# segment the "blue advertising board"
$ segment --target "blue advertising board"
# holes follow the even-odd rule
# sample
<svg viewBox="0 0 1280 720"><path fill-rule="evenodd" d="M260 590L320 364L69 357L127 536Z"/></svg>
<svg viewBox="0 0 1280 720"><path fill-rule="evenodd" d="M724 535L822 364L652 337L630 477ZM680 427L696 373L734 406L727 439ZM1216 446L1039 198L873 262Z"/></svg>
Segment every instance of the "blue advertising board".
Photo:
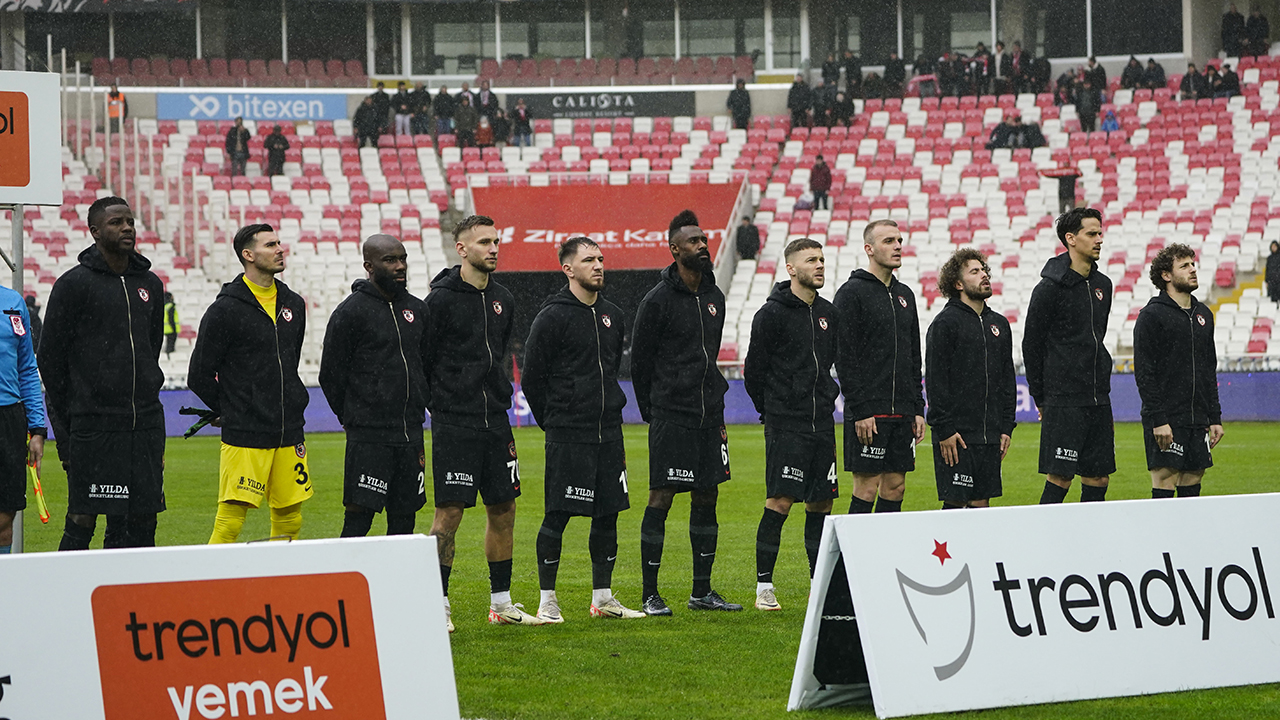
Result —
<svg viewBox="0 0 1280 720"><path fill-rule="evenodd" d="M347 119L347 96L343 94L321 94L297 92L196 92L163 93L157 94L157 118L165 120L233 120L238 117L256 121L309 121Z"/></svg>

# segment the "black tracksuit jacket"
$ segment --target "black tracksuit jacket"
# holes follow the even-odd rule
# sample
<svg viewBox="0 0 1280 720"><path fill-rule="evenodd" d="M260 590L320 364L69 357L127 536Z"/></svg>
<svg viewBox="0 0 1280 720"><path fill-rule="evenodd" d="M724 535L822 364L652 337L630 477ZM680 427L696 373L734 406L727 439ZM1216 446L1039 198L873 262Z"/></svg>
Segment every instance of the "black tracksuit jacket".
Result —
<svg viewBox="0 0 1280 720"><path fill-rule="evenodd" d="M1214 338L1214 317L1211 310L1193 297L1191 309L1183 309L1164 291L1150 300L1139 314L1134 329L1135 377L1142 402L1142 418L1148 426L1203 427L1222 423L1216 372L1217 362Z"/></svg>
<svg viewBox="0 0 1280 720"><path fill-rule="evenodd" d="M766 302L753 318L751 339L744 367L745 388L766 427L799 432L831 431L836 400L840 391L830 372L836 359L839 327L838 314L833 304L818 295L811 306L793 294L788 280L776 283Z"/></svg>
<svg viewBox="0 0 1280 720"><path fill-rule="evenodd" d="M1029 391L1037 406L1087 407L1109 405L1110 377L1113 362L1104 342L1112 300L1112 283L1094 264L1087 278L1072 270L1069 253L1063 253L1047 261L1041 273L1042 279L1033 291L1026 314L1022 347Z"/></svg>
<svg viewBox="0 0 1280 720"><path fill-rule="evenodd" d="M510 292L491 278L485 290L478 289L462 279L459 265L442 271L431 282L431 290L426 299L428 322L424 366L429 388L427 403L433 422L476 429L491 429L508 425L507 411L510 407L513 391L505 365L513 324L514 300Z"/></svg>
<svg viewBox="0 0 1280 720"><path fill-rule="evenodd" d="M1015 418L1017 393L1012 351L1012 335L1007 318L986 306L980 315L959 299L951 299L930 325L926 337L926 368L925 381L928 394L928 422L932 428L934 442L945 440L959 432L967 446L978 444L999 444L1001 435L1011 435L1016 425Z"/></svg>
<svg viewBox="0 0 1280 720"><path fill-rule="evenodd" d="M836 367L845 399L844 418L849 423L875 416L896 415L910 418L924 413L921 367L922 363L918 316L913 292L894 276L888 287L866 269L857 269L836 293L834 304L840 316L839 348Z"/></svg>
<svg viewBox="0 0 1280 720"><path fill-rule="evenodd" d="M656 419L691 429L723 426L724 398L729 386L716 364L724 325L725 299L711 273L705 273L696 294L687 288L674 263L661 271L659 283L641 300L633 333L631 359L632 378L641 415L646 422Z"/></svg>
<svg viewBox="0 0 1280 720"><path fill-rule="evenodd" d="M305 301L277 278L276 318L274 322L245 283L242 274L224 285L202 319L197 340L189 363L188 386L210 410L221 418L222 440L229 445L248 448L277 448L304 442L304 411L310 399L297 371L305 332L306 318Z"/></svg>
<svg viewBox="0 0 1280 720"><path fill-rule="evenodd" d="M45 386L50 420L57 441L70 442L72 430L108 431L164 428L164 412L158 396L165 379L157 361L163 346L164 287L146 258L134 252L123 275L113 273L95 245L79 253L79 265L67 271L57 280L49 296L37 359Z"/></svg>
<svg viewBox="0 0 1280 720"><path fill-rule="evenodd" d="M351 295L338 305L330 317L324 338L319 381L328 403L343 426L349 440L385 444L404 444L421 440L426 405L427 381L423 366L426 345L427 309L423 301L402 290L388 301L373 282L361 278L353 283Z"/></svg>
<svg viewBox="0 0 1280 720"><path fill-rule="evenodd" d="M622 439L622 412L627 400L617 380L625 333L622 311L602 296L591 306L582 303L567 286L546 300L533 322L525 347L522 387L535 419L544 430L548 441L570 443L603 443Z"/></svg>

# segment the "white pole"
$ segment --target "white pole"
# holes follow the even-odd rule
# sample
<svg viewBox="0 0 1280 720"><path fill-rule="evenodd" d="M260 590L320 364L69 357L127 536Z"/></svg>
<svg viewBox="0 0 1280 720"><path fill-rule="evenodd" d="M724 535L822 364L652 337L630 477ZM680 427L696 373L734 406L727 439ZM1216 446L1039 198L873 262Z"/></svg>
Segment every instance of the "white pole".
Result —
<svg viewBox="0 0 1280 720"><path fill-rule="evenodd" d="M75 64L76 76L76 111L75 134L76 155L82 162L84 158L83 147L82 121L81 82L81 64L78 59Z"/></svg>
<svg viewBox="0 0 1280 720"><path fill-rule="evenodd" d="M410 4L402 1L401 10L401 74L407 78L412 74L412 16Z"/></svg>
<svg viewBox="0 0 1280 720"><path fill-rule="evenodd" d="M66 92L67 80L66 76L67 66L66 49L62 47L61 52L60 84L61 124L62 132L61 134L62 146L68 146L67 138L68 106Z"/></svg>
<svg viewBox="0 0 1280 720"><path fill-rule="evenodd" d="M773 50L774 36L772 5L772 0L764 0L764 29L765 71L772 71L774 68L774 54Z"/></svg>
<svg viewBox="0 0 1280 720"><path fill-rule="evenodd" d="M1090 57L1094 55L1093 40L1093 29L1092 0L1086 0L1086 56ZM1105 92L1105 88L1102 90Z"/></svg>
<svg viewBox="0 0 1280 720"><path fill-rule="evenodd" d="M118 147L120 156L119 179L118 193L120 197L127 198L128 191L125 136L126 136L126 119L122 112L119 128L117 135Z"/></svg>
<svg viewBox="0 0 1280 720"><path fill-rule="evenodd" d="M173 243L173 233L170 209L170 195L168 174L164 170L163 163L161 169L161 173L163 189L163 198L164 208L162 218L165 224L165 231L166 239L172 249ZM154 228L158 233L158 229Z"/></svg>
<svg viewBox="0 0 1280 720"><path fill-rule="evenodd" d="M140 178L142 174L138 132L138 124L135 120L133 124L132 134L134 157L135 159L133 168L134 172L132 182L135 203L138 207L139 217L143 213L140 205L142 197L142 190L139 186Z"/></svg>
<svg viewBox="0 0 1280 720"><path fill-rule="evenodd" d="M54 66L53 61L52 38L52 34L47 34L46 38L47 48L47 62L46 67L49 72L53 72Z"/></svg>
<svg viewBox="0 0 1280 720"><path fill-rule="evenodd" d="M89 125L90 131L90 150L92 151L96 149L97 130L96 123L95 87L96 83L95 78L91 75L89 79L89 97L88 104L90 116L90 121Z"/></svg>
<svg viewBox="0 0 1280 720"><path fill-rule="evenodd" d="M375 49L374 14L372 1L366 2L366 75L373 75L375 67Z"/></svg>
<svg viewBox="0 0 1280 720"><path fill-rule="evenodd" d="M675 0L674 5L674 43L675 47L674 56L678 61L681 57L681 43L680 20L680 5L679 0Z"/></svg>
<svg viewBox="0 0 1280 720"><path fill-rule="evenodd" d="M897 0L897 45L899 58L905 61L904 50L904 26L902 0Z"/></svg>
<svg viewBox="0 0 1280 720"><path fill-rule="evenodd" d="M12 256L14 267L12 274L12 288L21 295L23 291L24 280L23 273L23 241L24 209L21 204L11 206ZM11 553L24 553L24 537L23 512L19 511L14 514L12 525Z"/></svg>
<svg viewBox="0 0 1280 720"><path fill-rule="evenodd" d="M281 29L282 55L282 61L287 64L288 62L288 21L286 0L281 0L280 5Z"/></svg>
<svg viewBox="0 0 1280 720"><path fill-rule="evenodd" d="M501 62L502 56L502 50L501 3L494 3L495 44L494 55L496 61Z"/></svg>
<svg viewBox="0 0 1280 720"><path fill-rule="evenodd" d="M585 58L592 59L592 45L591 22L591 5L590 0L585 0Z"/></svg>
<svg viewBox="0 0 1280 720"><path fill-rule="evenodd" d="M104 126L103 165L105 168L105 175L104 182L107 189L112 187L111 177L112 175L112 168L110 155L111 149L111 127L109 107L110 101L109 89L104 92Z"/></svg>
<svg viewBox="0 0 1280 720"><path fill-rule="evenodd" d="M115 34L114 11L108 12L108 56L110 60L115 60Z"/></svg>
<svg viewBox="0 0 1280 720"><path fill-rule="evenodd" d="M186 233L185 210L186 200L183 187L184 183L184 176L180 169L177 175L178 215L178 222L179 226L178 237L178 245L177 250L179 254L185 254L184 249L186 245Z"/></svg>
<svg viewBox="0 0 1280 720"><path fill-rule="evenodd" d="M801 65L810 60L810 29L809 0L800 0L799 7L800 59Z"/></svg>
<svg viewBox="0 0 1280 720"><path fill-rule="evenodd" d="M157 136L154 134L148 137L148 174L150 178L148 189L148 194L151 200L150 205L150 223L149 227L152 232L158 232L157 226L156 209L157 204L156 199L156 166L155 153Z"/></svg>
<svg viewBox="0 0 1280 720"><path fill-rule="evenodd" d="M996 43L998 39L997 1L998 0L991 0L990 5L990 14L991 38L990 51L994 52Z"/></svg>
<svg viewBox="0 0 1280 720"><path fill-rule="evenodd" d="M197 0L195 11L195 59L202 59L202 23L201 0Z"/></svg>
<svg viewBox="0 0 1280 720"><path fill-rule="evenodd" d="M188 257L192 257L193 263L199 259L195 249L198 242L198 231L201 212L196 185L196 179L197 171L194 167L191 172L190 180L191 186L191 201L193 212L193 218L192 231L190 242L186 248Z"/></svg>

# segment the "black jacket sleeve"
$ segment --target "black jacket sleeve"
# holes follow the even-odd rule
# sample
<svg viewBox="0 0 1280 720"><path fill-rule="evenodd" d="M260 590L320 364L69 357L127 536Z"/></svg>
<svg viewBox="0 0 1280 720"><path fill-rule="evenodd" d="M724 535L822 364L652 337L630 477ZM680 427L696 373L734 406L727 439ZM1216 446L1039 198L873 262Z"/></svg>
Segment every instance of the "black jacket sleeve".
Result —
<svg viewBox="0 0 1280 720"><path fill-rule="evenodd" d="M165 305L162 301L153 304L150 321L149 332L149 339L154 352L153 357L158 360L163 348L164 340L164 327ZM153 282L153 287L151 291L156 298L164 298L164 285L156 276ZM181 330L176 326L174 330ZM176 306L174 311L176 316Z"/></svg>
<svg viewBox="0 0 1280 720"><path fill-rule="evenodd" d="M927 335L926 352L926 380L929 398L928 414L927 419L933 431L934 441L946 440L956 434L956 429L950 413L952 393L949 371L955 342L948 323L945 319L940 318L931 325Z"/></svg>
<svg viewBox="0 0 1280 720"><path fill-rule="evenodd" d="M1134 374L1143 409L1155 428L1169 423L1167 408L1162 405L1163 397L1160 381L1164 374L1160 365L1162 360L1166 355L1161 338L1161 332L1153 312L1141 313L1134 324Z"/></svg>
<svg viewBox="0 0 1280 720"><path fill-rule="evenodd" d="M910 343L912 354L912 377L913 381L912 388L915 398L915 415L923 417L925 410L925 405L923 393L923 385L922 370L923 362L920 339L918 310L914 304L912 310L914 331L910 337Z"/></svg>
<svg viewBox="0 0 1280 720"><path fill-rule="evenodd" d="M555 350L560 346L554 319L551 312L541 312L534 320L525 343L524 364L522 375L522 388L527 402L537 422L541 427L546 415L548 383L555 360Z"/></svg>
<svg viewBox="0 0 1280 720"><path fill-rule="evenodd" d="M662 310L658 302L651 300L642 301L637 314L636 325L632 336L631 373L638 406L643 420L649 423L651 404L651 393L656 361L656 355L662 315Z"/></svg>
<svg viewBox="0 0 1280 720"><path fill-rule="evenodd" d="M1009 338L1008 344L1002 352L1001 363L1001 369L998 380L998 385L1003 393L1001 408L1001 421L1000 430L1002 434L1011 436L1016 426L1017 392L1016 372L1013 359L1012 346L1012 334L1011 329L1006 322L1003 328L1004 336Z"/></svg>
<svg viewBox="0 0 1280 720"><path fill-rule="evenodd" d="M45 386L50 423L57 441L66 443L70 438L69 418L70 362L70 352L75 343L74 309L78 304L78 292L65 275L65 279L55 284L48 299L37 357L40 374Z"/></svg>
<svg viewBox="0 0 1280 720"><path fill-rule="evenodd" d="M188 376L188 388L195 393L208 409L217 415L221 415L220 396L217 374L227 343L227 331L217 301L209 309L202 320L197 339L190 358Z"/></svg>
<svg viewBox="0 0 1280 720"><path fill-rule="evenodd" d="M751 399L756 410L764 421L766 387L769 369L770 357L773 351L770 340L776 336L766 304L753 318L751 336L743 371L745 389Z"/></svg>
<svg viewBox="0 0 1280 720"><path fill-rule="evenodd" d="M1022 345L1024 363L1029 391L1038 407L1044 398L1044 369L1050 325L1054 311L1053 292L1043 282L1034 289L1026 312Z"/></svg>
<svg viewBox="0 0 1280 720"><path fill-rule="evenodd" d="M429 294L424 300L425 313L422 346L422 357L423 375L426 383L425 392L425 400L429 408L432 406L432 390L431 386L437 351L440 345L436 336L437 329L440 318L438 309L433 307L430 301L431 296Z"/></svg>
<svg viewBox="0 0 1280 720"><path fill-rule="evenodd" d="M856 334L859 318L857 298L851 291L842 297L839 293L836 298L839 317L837 336L838 342L836 366L839 383L845 398L845 419L861 420L865 418L855 417L851 414L855 405L854 397L858 385L856 377L856 366L854 362L858 352Z"/></svg>
<svg viewBox="0 0 1280 720"><path fill-rule="evenodd" d="M351 356L355 345L353 341L353 320L349 308L340 306L331 316L324 337L319 376L319 382L330 407L338 418L340 423L345 426L345 400L347 388L347 379L351 366Z"/></svg>

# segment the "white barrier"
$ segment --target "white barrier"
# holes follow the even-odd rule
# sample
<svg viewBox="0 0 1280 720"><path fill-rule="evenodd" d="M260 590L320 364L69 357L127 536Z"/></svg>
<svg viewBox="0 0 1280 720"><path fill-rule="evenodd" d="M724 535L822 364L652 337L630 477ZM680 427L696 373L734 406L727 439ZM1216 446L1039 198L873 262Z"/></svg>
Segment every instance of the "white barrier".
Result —
<svg viewBox="0 0 1280 720"><path fill-rule="evenodd" d="M1262 495L1116 502L833 517L827 521L789 700L789 709L844 704L870 694L879 718L1280 681L1280 630L1271 583L1280 577L1280 495ZM855 613L831 583L842 559Z"/></svg>
<svg viewBox="0 0 1280 720"><path fill-rule="evenodd" d="M459 718L456 692L433 537L416 536L22 555L0 558L0 715L15 720L58 717L92 720L192 720L273 716L320 717L332 720Z"/></svg>

